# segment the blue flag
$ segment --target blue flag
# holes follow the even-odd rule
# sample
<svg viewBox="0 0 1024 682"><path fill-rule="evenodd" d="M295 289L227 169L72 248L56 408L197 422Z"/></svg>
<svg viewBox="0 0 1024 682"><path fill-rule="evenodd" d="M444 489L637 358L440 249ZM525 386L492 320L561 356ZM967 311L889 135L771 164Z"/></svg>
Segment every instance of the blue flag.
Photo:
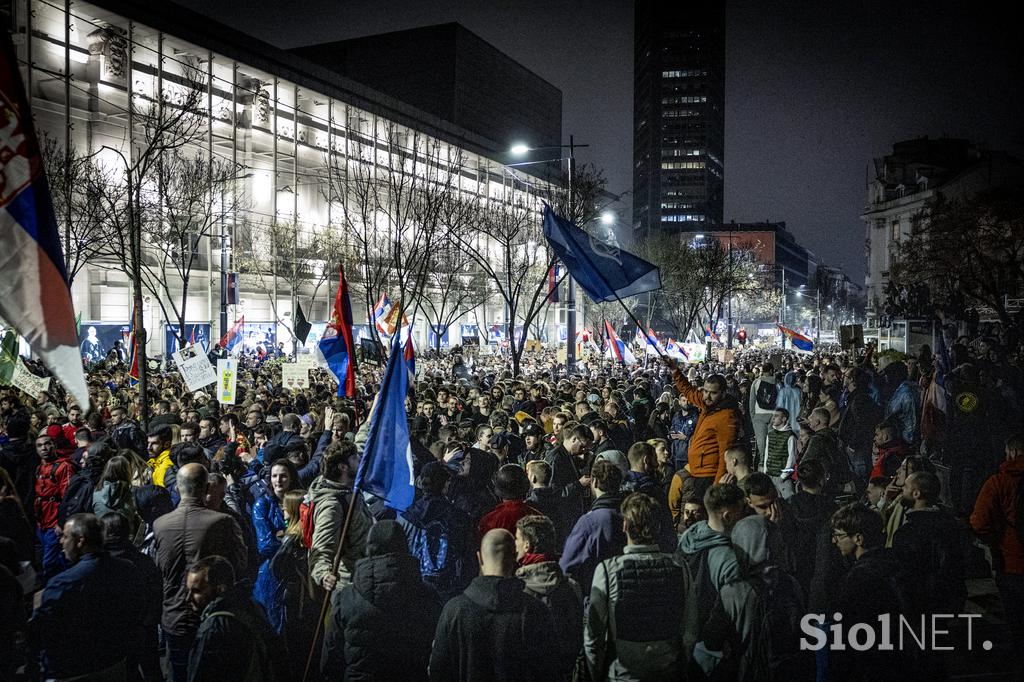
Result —
<svg viewBox="0 0 1024 682"><path fill-rule="evenodd" d="M400 512L406 510L413 502L415 489L410 437L405 406L409 377L403 345L396 336L392 342L390 356L381 387L381 392L371 418L363 454L356 477L355 487L385 500L386 506Z"/></svg>
<svg viewBox="0 0 1024 682"><path fill-rule="evenodd" d="M545 203L543 228L545 238L574 279L595 302L612 301L661 288L660 273L656 266L616 246L599 241L562 217L555 215L549 206Z"/></svg>

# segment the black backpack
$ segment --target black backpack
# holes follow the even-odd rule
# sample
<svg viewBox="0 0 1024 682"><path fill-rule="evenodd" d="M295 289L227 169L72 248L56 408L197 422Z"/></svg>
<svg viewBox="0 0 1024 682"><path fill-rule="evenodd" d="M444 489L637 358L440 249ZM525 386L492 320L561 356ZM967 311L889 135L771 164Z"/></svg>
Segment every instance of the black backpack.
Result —
<svg viewBox="0 0 1024 682"><path fill-rule="evenodd" d="M762 379L759 383L755 398L757 406L764 410L775 410L778 394L778 386L776 382L769 382Z"/></svg>
<svg viewBox="0 0 1024 682"><path fill-rule="evenodd" d="M768 681L779 680L806 679L814 676L814 659L809 651L801 651L799 647L801 633L799 622L806 611L802 592L796 580L781 570L775 569L765 576L750 579L750 583L765 606L757 632L759 641L755 644L757 651L748 678Z"/></svg>

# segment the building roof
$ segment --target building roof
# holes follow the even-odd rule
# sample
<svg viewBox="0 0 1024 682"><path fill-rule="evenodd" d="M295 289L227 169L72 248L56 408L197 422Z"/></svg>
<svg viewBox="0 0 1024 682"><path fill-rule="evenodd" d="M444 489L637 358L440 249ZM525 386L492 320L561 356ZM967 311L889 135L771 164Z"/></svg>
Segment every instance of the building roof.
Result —
<svg viewBox="0 0 1024 682"><path fill-rule="evenodd" d="M260 40L184 7L164 0L141 2L130 0L88 0L94 7L112 13L108 18L96 11L96 18L117 25L122 17L166 33L251 67L274 75L413 129L433 135L470 152L501 162L492 141L414 106L376 90L314 62Z"/></svg>

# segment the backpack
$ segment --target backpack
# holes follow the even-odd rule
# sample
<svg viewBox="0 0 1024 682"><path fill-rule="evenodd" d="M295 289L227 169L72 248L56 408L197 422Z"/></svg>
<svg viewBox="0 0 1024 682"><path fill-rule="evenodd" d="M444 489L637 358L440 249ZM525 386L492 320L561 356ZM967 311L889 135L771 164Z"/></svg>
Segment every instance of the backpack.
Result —
<svg viewBox="0 0 1024 682"><path fill-rule="evenodd" d="M263 637L257 636L257 627L247 619L229 611L215 611L207 616L204 621L217 617L224 617L240 624L251 635L249 639L253 644L253 650L245 667L242 677L236 678L244 682L276 682L283 679L280 662L273 659Z"/></svg>
<svg viewBox="0 0 1024 682"><path fill-rule="evenodd" d="M712 580L709 564L710 549L705 549L692 554L676 552L676 562L684 566L690 575L690 593L687 597L688 602L692 599L696 606L700 628L707 622L718 600L718 591Z"/></svg>
<svg viewBox="0 0 1024 682"><path fill-rule="evenodd" d="M799 645L801 636L800 621L806 611L800 587L793 578L777 568L764 577L751 578L749 582L764 606L757 632L754 655L747 675L748 679L769 681L814 678L814 659L809 652L800 650Z"/></svg>
<svg viewBox="0 0 1024 682"><path fill-rule="evenodd" d="M448 537L448 528L440 519L432 519L419 528L419 532L415 533L411 548L411 555L419 561L422 578L443 592L453 577L452 574L456 568Z"/></svg>
<svg viewBox="0 0 1024 682"><path fill-rule="evenodd" d="M775 410L778 394L778 386L776 382L769 382L762 379L759 382L755 397L757 407L763 410Z"/></svg>
<svg viewBox="0 0 1024 682"><path fill-rule="evenodd" d="M314 505L312 499L307 495L300 504L299 511L300 526L302 531L302 543L307 550L311 549L314 529Z"/></svg>

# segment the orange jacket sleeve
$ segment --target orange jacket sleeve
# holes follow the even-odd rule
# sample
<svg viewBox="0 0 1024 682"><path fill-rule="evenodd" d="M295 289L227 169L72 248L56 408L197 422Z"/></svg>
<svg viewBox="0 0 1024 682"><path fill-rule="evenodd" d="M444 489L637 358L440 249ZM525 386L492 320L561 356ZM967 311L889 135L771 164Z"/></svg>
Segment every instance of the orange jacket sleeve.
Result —
<svg viewBox="0 0 1024 682"><path fill-rule="evenodd" d="M672 374L673 382L680 394L684 395L690 403L702 410L705 408L702 392L698 387L693 386L679 370L675 370Z"/></svg>

